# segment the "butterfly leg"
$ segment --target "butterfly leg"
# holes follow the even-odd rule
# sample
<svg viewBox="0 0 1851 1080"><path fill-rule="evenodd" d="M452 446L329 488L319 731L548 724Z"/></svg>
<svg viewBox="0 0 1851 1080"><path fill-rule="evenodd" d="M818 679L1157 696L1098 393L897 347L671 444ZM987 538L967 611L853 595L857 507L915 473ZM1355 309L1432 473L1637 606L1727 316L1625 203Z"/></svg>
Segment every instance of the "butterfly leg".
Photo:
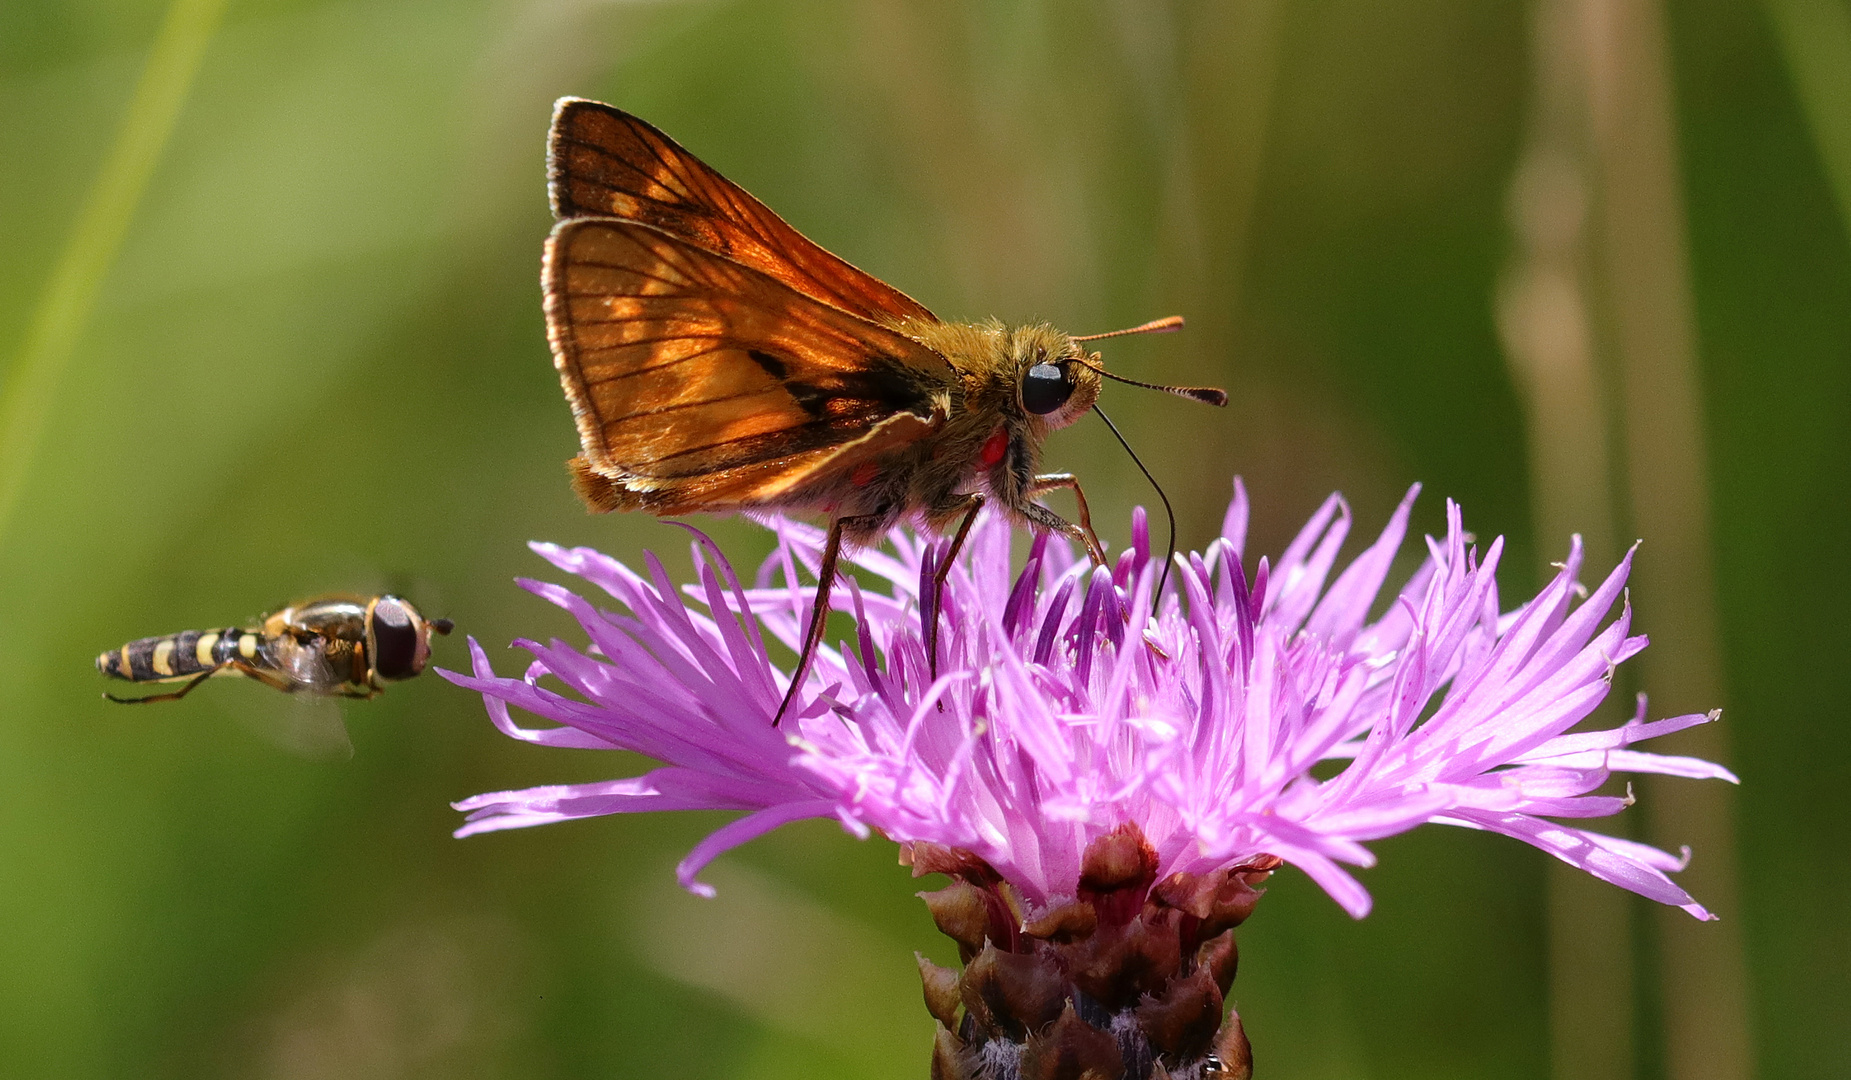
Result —
<svg viewBox="0 0 1851 1080"><path fill-rule="evenodd" d="M975 518L985 503L985 497L979 493L969 493L962 496L947 511L954 514L960 509L964 510L963 516L942 561L935 569L931 586L932 594L923 629L931 679L937 677L938 627L944 583L969 534Z"/></svg>
<svg viewBox="0 0 1851 1080"><path fill-rule="evenodd" d="M1036 524L1082 542L1096 565L1107 565L1106 557L1092 526L1089 507L1077 478L1068 472L1036 475L1028 491L1031 497L1062 488L1072 490L1078 505L1079 525L1069 522L1043 507L1032 503L1026 508L1024 516Z"/></svg>
<svg viewBox="0 0 1851 1080"><path fill-rule="evenodd" d="M124 704L133 704L163 701L179 700L218 671L221 667L210 667L201 672L176 691L137 697L120 697L104 691L103 697L112 702Z"/></svg>
<svg viewBox="0 0 1851 1080"><path fill-rule="evenodd" d="M789 686L774 716L773 727L778 726L804 680L815 650L823 638L845 525L851 527L864 523L872 524L881 519L877 517L843 517L832 521L826 540L820 564L817 591L809 625L804 635L801 652Z"/></svg>

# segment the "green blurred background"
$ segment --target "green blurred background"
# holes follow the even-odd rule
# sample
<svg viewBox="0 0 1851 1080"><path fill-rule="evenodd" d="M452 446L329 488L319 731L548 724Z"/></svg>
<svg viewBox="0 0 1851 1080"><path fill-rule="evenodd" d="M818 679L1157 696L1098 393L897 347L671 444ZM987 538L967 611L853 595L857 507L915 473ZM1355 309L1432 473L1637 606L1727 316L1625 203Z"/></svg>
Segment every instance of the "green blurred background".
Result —
<svg viewBox="0 0 1851 1080"><path fill-rule="evenodd" d="M1480 536L1507 535L1506 601L1532 588L1578 527L1610 562L1622 537L1645 536L1636 625L1659 638L1657 712L1727 706L1716 744L1746 786L1693 799L1722 833L1660 813L1618 827L1667 840L1714 835L1708 893L1727 918L1686 973L1680 928L1611 890L1580 898L1528 847L1440 828L1376 844L1375 914L1357 923L1290 871L1245 930L1237 999L1266 1077L1747 1076L1747 1064L1679 1065L1691 1032L1718 1032L1765 1077L1851 1077L1851 726L1846 418L1851 396L1851 13L1842 0L1689 0L1627 39L1628 0L1329 2L678 2L317 0L6 0L0 15L0 361L10 365L0 629L0 1074L25 1077L923 1077L930 1037L909 951L948 958L891 849L819 823L785 830L720 860L712 903L677 891L670 868L720 817L664 814L452 840L450 800L486 790L633 773L643 762L520 746L495 734L474 698L430 676L348 712L353 759L311 762L278 749L263 690L215 684L181 704L126 711L100 701L90 657L131 637L240 620L306 592L398 585L490 646L566 628L509 579L542 571L528 538L679 553L683 534L646 518L584 516L560 466L576 444L543 341L536 268L546 228L542 140L555 96L594 96L646 116L821 242L951 317L1045 318L1080 333L1182 311L1184 335L1109 343L1113 367L1142 378L1227 384L1227 413L1113 388L1108 403L1178 503L1185 545L1209 538L1237 470L1256 496L1256 549L1275 552L1327 491L1344 490L1371 533L1410 481L1426 483L1419 523L1435 529L1450 495ZM1557 399L1523 379L1521 297L1552 268L1577 288L1593 365ZM1091 421L1053 438L1048 461L1084 476L1109 541L1149 489ZM711 523L748 564L767 544L749 525ZM1661 52L1669 79L1655 85L1614 41ZM1653 116L1676 156L1652 187ZM1640 280L1671 282L1657 309L1626 291ZM1598 1068L1574 1067L1575 1047L1608 1047ZM1669 222L1629 250L1627 227ZM1653 371L1696 395L1656 395Z"/></svg>

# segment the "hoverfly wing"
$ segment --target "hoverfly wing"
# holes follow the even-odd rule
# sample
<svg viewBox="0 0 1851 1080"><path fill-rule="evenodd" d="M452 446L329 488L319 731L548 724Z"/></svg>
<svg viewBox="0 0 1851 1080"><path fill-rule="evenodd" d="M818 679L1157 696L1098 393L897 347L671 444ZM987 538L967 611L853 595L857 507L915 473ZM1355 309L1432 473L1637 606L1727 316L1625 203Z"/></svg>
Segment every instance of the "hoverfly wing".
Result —
<svg viewBox="0 0 1851 1080"><path fill-rule="evenodd" d="M612 506L644 506L658 513L769 503L824 468L847 467L866 454L923 438L941 423L956 372L945 358L915 340L810 298L757 270L640 223L582 217L557 224L547 244L543 280L550 343L583 441L585 468L641 496L634 500L613 491Z"/></svg>
<svg viewBox="0 0 1851 1080"><path fill-rule="evenodd" d="M215 704L238 724L266 743L293 756L313 761L336 762L354 757L354 747L344 719L343 699L305 692L283 695L263 687L254 686L243 692L229 686L214 696Z"/></svg>
<svg viewBox="0 0 1851 1080"><path fill-rule="evenodd" d="M344 681L336 671L327 654L327 641L319 636L299 637L284 633L265 642L261 647L274 668L289 680L296 691L313 694L323 694L336 691Z"/></svg>
<svg viewBox="0 0 1851 1080"><path fill-rule="evenodd" d="M219 707L232 711L239 724L273 747L308 761L346 761L354 759L354 741L346 728L346 716L342 710L342 699L300 693L288 697L249 695L251 703L245 706L235 700L222 700Z"/></svg>
<svg viewBox="0 0 1851 1080"><path fill-rule="evenodd" d="M318 761L346 761L354 757L355 749L345 721L344 699L296 694L288 703L289 707L280 724L267 734L271 741L282 748L305 758Z"/></svg>
<svg viewBox="0 0 1851 1080"><path fill-rule="evenodd" d="M336 696L345 681L328 655L329 639L319 634L282 633L266 641L261 648L276 670L292 683L292 693L279 701L277 695L267 695L249 708L238 710L240 719L266 741L294 755L317 761L343 761L351 758L355 751L345 724L341 698Z"/></svg>
<svg viewBox="0 0 1851 1080"><path fill-rule="evenodd" d="M610 106L582 99L564 98L556 106L548 148L549 198L558 219L605 216L644 223L710 252L723 255L771 277L813 299L876 322L936 318L923 305L813 243L758 200L708 166L647 122Z"/></svg>

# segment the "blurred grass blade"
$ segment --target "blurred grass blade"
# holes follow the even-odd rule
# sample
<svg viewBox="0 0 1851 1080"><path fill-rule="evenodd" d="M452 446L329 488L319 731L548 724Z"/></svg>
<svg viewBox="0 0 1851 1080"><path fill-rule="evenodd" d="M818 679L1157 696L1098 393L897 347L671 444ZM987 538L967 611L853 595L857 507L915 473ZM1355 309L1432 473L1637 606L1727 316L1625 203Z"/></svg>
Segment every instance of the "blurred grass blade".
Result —
<svg viewBox="0 0 1851 1080"><path fill-rule="evenodd" d="M1640 610L1653 612L1652 647L1639 663L1640 682L1658 716L1706 709L1723 700L1723 641L1716 598L1708 440L1677 131L1665 0L1591 0L1588 79L1598 170L1605 293L1611 317L1619 396L1628 525L1651 545L1629 578L1630 595ZM1722 917L1719 922L1673 921L1656 914L1665 1078L1669 1080L1749 1080L1754 1074L1748 970L1742 928L1735 803L1724 787L1646 782L1647 840L1674 851L1685 844L1701 854L1678 882ZM1681 733L1666 751L1726 762L1732 757L1728 734L1709 725Z"/></svg>
<svg viewBox="0 0 1851 1080"><path fill-rule="evenodd" d="M208 45L220 21L226 0L174 0L165 16L110 152L81 210L73 234L59 258L31 320L23 346L0 389L0 539L4 538L47 422L61 376L191 88Z"/></svg>
<svg viewBox="0 0 1851 1080"><path fill-rule="evenodd" d="M1556 553L1572 533L1582 535L1589 565L1603 570L1617 561L1611 406L1604 387L1589 271L1588 215L1592 150L1585 120L1589 106L1585 23L1580 0L1531 0L1531 97L1525 142L1506 205L1515 247L1498 284L1496 313L1506 359L1525 410L1536 551ZM1553 859L1545 881L1548 943L1550 1067L1554 1080L1631 1080L1636 1074L1635 960L1631 897ZM1602 706L1603 724L1617 724L1625 718L1612 705Z"/></svg>
<svg viewBox="0 0 1851 1080"><path fill-rule="evenodd" d="M1820 155L1840 213L1841 223L1851 232L1851 10L1843 0L1768 0L1767 8L1797 94Z"/></svg>

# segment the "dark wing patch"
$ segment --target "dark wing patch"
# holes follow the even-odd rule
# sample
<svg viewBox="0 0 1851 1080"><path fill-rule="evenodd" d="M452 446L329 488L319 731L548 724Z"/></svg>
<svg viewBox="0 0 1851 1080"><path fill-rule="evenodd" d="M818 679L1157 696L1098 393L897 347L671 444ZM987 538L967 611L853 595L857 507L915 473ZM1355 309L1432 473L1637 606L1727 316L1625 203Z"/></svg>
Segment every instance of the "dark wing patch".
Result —
<svg viewBox="0 0 1851 1080"><path fill-rule="evenodd" d="M558 102L548 143L549 195L556 218L606 216L644 223L710 252L723 255L771 277L814 299L878 323L914 318L937 321L930 311L904 294L810 241L768 208L646 122L608 105L569 97Z"/></svg>
<svg viewBox="0 0 1851 1080"><path fill-rule="evenodd" d="M647 508L720 497L739 503L773 502L854 447L889 449L929 433L941 419L937 396L950 386L956 374L945 359L918 342L809 298L750 268L636 222L583 218L560 223L548 241L544 277L549 335L562 382L578 423L587 468L631 491L664 493Z"/></svg>

